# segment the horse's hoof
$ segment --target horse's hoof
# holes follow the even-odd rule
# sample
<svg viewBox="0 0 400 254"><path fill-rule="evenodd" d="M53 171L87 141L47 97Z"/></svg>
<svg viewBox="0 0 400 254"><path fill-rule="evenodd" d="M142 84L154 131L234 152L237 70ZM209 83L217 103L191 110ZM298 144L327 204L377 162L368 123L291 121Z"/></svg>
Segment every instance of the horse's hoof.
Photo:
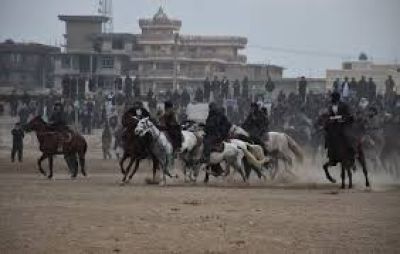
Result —
<svg viewBox="0 0 400 254"><path fill-rule="evenodd" d="M353 185L349 185L349 187L347 188L352 189L353 187Z"/></svg>
<svg viewBox="0 0 400 254"><path fill-rule="evenodd" d="M345 185L343 185L342 184L341 189L345 189Z"/></svg>
<svg viewBox="0 0 400 254"><path fill-rule="evenodd" d="M327 178L331 183L335 184L336 183L336 179L335 179L331 177L327 177Z"/></svg>

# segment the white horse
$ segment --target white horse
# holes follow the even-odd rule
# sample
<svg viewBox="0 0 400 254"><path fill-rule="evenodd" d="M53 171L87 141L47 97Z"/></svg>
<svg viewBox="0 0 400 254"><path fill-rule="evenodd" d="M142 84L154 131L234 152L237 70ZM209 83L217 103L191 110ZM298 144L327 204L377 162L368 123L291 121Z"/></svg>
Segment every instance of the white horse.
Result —
<svg viewBox="0 0 400 254"><path fill-rule="evenodd" d="M264 155L262 147L255 145L250 144L241 140L235 139L231 139L223 142L223 151L215 151L211 152L210 157L209 163L206 167L219 165L225 161L227 168L225 175L229 174L229 168L231 167L242 176L243 181L246 182L247 181L246 166L244 162L246 161L251 168L255 169L260 176L265 177L262 173L258 173L263 169L263 166L267 160ZM205 166L198 163L202 155L204 147L202 142L198 144L198 149L194 150L193 156L195 156L191 158L195 158L194 162L195 168L194 166L190 172L190 179L195 181L199 173L201 166ZM203 137L205 132L201 131L197 131L195 135L198 137ZM205 181L208 181L208 176L210 172L206 169L206 177Z"/></svg>
<svg viewBox="0 0 400 254"><path fill-rule="evenodd" d="M172 144L168 139L164 132L160 131L150 120L149 118L144 118L139 121L135 130L135 134L143 137L146 133L150 133L153 139L150 149L156 157L160 164L162 170L163 176L163 184L167 183L166 182L166 175L172 177L169 170L173 167L174 161L174 157ZM198 153L199 141L198 137L194 133L187 131L182 131L183 140L180 148L178 152L183 161L188 165L192 159L192 157ZM186 172L184 171L185 177L186 179ZM185 165L184 169L187 167Z"/></svg>
<svg viewBox="0 0 400 254"><path fill-rule="evenodd" d="M293 175L290 169L293 164L293 153L298 162L303 162L304 158L303 152L300 146L288 135L284 133L276 132L268 132L262 139L264 146L265 150L274 158L275 162L274 172L272 174L272 178L274 178L277 172L278 160L282 160L285 166L285 170L289 173ZM245 130L238 126L233 125L230 131L232 136L243 136L249 138L251 137Z"/></svg>

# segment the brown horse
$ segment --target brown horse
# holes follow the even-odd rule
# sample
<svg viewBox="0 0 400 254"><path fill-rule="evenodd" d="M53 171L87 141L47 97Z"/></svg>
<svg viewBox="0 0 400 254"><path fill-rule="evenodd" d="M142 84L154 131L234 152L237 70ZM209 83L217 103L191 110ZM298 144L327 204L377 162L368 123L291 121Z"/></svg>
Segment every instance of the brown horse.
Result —
<svg viewBox="0 0 400 254"><path fill-rule="evenodd" d="M151 158L153 163L153 183L155 180L156 172L159 166L158 160L151 154L147 148L151 142L151 138L147 135L143 137L140 137L134 134L134 130L138 122L137 118L133 116L132 111L126 111L122 118L122 124L124 128L122 135L122 145L124 152L119 164L121 172L123 175L122 183L128 183L133 177L137 171L140 164L140 161L147 158ZM128 166L124 170L124 163L129 157L130 159ZM130 173L133 163L135 163L134 169Z"/></svg>
<svg viewBox="0 0 400 254"><path fill-rule="evenodd" d="M76 178L78 171L78 163L75 156L78 156L82 175L86 177L85 164L85 156L87 149L87 144L83 136L71 131L67 133L62 133L55 130L40 117L42 116L37 116L30 121L30 122L23 126L24 131L28 132L32 131L36 132L40 147L39 148L42 153L41 157L38 160L39 171L46 176L41 164L42 160L48 159L49 165L49 174L47 176L50 180L53 176L53 156L63 154L70 169L72 178ZM58 150L61 146L62 150Z"/></svg>

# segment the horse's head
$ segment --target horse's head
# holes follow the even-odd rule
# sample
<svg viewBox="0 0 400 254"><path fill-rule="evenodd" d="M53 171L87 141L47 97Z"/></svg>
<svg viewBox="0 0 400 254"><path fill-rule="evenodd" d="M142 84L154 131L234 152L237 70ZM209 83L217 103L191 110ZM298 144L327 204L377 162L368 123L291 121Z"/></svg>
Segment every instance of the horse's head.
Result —
<svg viewBox="0 0 400 254"><path fill-rule="evenodd" d="M153 126L153 125L149 118L147 117L142 119L137 123L137 125L135 129L135 134L139 136L143 136L150 131Z"/></svg>
<svg viewBox="0 0 400 254"><path fill-rule="evenodd" d="M42 116L36 116L30 121L26 124L22 126L22 128L25 132L38 131L42 130L44 129L46 124L41 117Z"/></svg>

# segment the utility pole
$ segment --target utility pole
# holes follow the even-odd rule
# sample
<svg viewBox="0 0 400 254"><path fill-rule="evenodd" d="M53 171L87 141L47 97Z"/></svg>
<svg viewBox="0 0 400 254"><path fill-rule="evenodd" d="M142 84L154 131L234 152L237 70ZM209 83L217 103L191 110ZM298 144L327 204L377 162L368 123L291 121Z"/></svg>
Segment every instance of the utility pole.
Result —
<svg viewBox="0 0 400 254"><path fill-rule="evenodd" d="M113 31L113 7L112 0L98 0L98 14L109 18L109 20L107 22L103 23L103 32L108 33L112 33Z"/></svg>
<svg viewBox="0 0 400 254"><path fill-rule="evenodd" d="M173 71L173 90L176 90L177 88L177 61L178 47L179 33L175 33L174 36L174 48L173 55L174 53Z"/></svg>

